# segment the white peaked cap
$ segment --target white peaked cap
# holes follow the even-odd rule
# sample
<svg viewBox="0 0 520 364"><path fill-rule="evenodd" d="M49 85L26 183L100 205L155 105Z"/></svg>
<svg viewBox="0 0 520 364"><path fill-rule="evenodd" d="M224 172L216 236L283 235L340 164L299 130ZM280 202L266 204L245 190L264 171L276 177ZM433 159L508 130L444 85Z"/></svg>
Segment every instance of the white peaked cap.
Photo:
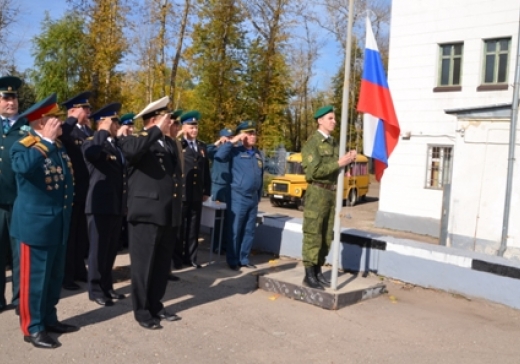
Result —
<svg viewBox="0 0 520 364"><path fill-rule="evenodd" d="M154 101L149 104L140 112L133 118L135 119L145 116L149 115L151 116L160 114L160 111L166 110L170 100L169 96L166 96L158 100Z"/></svg>

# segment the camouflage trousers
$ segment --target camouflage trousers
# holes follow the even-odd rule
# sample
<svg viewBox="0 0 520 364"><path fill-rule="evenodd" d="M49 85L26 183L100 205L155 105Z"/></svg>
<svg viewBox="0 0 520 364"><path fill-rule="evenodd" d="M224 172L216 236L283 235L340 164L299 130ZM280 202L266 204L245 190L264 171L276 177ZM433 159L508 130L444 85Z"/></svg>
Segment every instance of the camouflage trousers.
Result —
<svg viewBox="0 0 520 364"><path fill-rule="evenodd" d="M304 208L302 259L305 267L318 266L323 266L330 249L331 243L333 239L333 231L335 208L336 192L328 190L309 184L305 196L305 210Z"/></svg>

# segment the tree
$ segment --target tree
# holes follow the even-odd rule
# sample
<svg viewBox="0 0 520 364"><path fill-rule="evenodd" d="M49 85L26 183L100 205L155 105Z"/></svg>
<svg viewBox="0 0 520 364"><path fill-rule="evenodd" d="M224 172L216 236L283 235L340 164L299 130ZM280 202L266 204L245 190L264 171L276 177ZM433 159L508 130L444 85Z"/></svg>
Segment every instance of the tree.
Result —
<svg viewBox="0 0 520 364"><path fill-rule="evenodd" d="M239 120L243 107L243 103L241 95L243 88L243 73L245 50L245 34L241 25L243 16L236 0L199 0L199 23L195 25L192 38L193 44L189 51L191 63L190 69L196 77L197 81L194 91L197 101L197 108L201 111L205 126L202 130L202 136L210 140L214 139L216 132L225 126L235 126Z"/></svg>
<svg viewBox="0 0 520 364"><path fill-rule="evenodd" d="M11 26L16 23L16 22L20 12L20 8L17 2L13 0L0 0L0 49L2 49L0 56L0 71L5 70L14 62L13 51L15 47L11 42L11 37L14 27Z"/></svg>
<svg viewBox="0 0 520 364"><path fill-rule="evenodd" d="M61 19L51 20L47 12L41 26L42 30L40 35L33 38L33 44L34 70L30 73L35 87L37 99L41 99L56 91L59 100L64 100L83 89L85 85L83 80L88 71L87 65L84 61L87 57L85 26L85 21L76 14L65 14Z"/></svg>
<svg viewBox="0 0 520 364"><path fill-rule="evenodd" d="M126 20L128 9L125 5L125 0L92 0L89 10L90 18L87 26L88 30L87 43L89 49L88 66L90 72L88 76L89 89L94 92L90 102L96 107L100 107L108 102L121 101L121 91L122 73L117 71L117 67L121 62L127 48L127 42L123 30Z"/></svg>

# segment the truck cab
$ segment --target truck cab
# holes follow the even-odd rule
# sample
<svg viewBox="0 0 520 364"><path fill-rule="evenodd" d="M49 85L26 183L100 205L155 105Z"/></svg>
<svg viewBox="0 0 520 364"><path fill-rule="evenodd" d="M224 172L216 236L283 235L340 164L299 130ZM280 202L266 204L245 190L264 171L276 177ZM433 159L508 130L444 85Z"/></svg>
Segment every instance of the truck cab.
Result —
<svg viewBox="0 0 520 364"><path fill-rule="evenodd" d="M294 153L287 158L286 165L286 170L284 175L275 177L270 183L267 191L272 205L278 207L293 204L301 211L304 209L305 201L305 193L308 185L305 179L305 174L303 170L301 153ZM358 154L355 162L345 168L344 187L343 199L346 206L354 206L359 200L364 199L368 191L370 180L368 170L368 159L365 155Z"/></svg>

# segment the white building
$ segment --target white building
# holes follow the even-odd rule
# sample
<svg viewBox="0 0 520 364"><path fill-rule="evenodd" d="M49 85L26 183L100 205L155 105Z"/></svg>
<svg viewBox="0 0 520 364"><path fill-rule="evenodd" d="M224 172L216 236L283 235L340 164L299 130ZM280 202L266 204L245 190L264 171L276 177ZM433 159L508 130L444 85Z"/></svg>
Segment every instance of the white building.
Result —
<svg viewBox="0 0 520 364"><path fill-rule="evenodd" d="M448 245L496 255L501 242L506 191L509 135L519 28L520 1L508 0L393 0L392 5L392 17L390 35L389 84L401 129L401 138L389 161L389 166L382 179L378 214L376 220L376 226L437 236ZM515 161L506 257L520 258L520 164ZM520 155L517 141L517 162Z"/></svg>

